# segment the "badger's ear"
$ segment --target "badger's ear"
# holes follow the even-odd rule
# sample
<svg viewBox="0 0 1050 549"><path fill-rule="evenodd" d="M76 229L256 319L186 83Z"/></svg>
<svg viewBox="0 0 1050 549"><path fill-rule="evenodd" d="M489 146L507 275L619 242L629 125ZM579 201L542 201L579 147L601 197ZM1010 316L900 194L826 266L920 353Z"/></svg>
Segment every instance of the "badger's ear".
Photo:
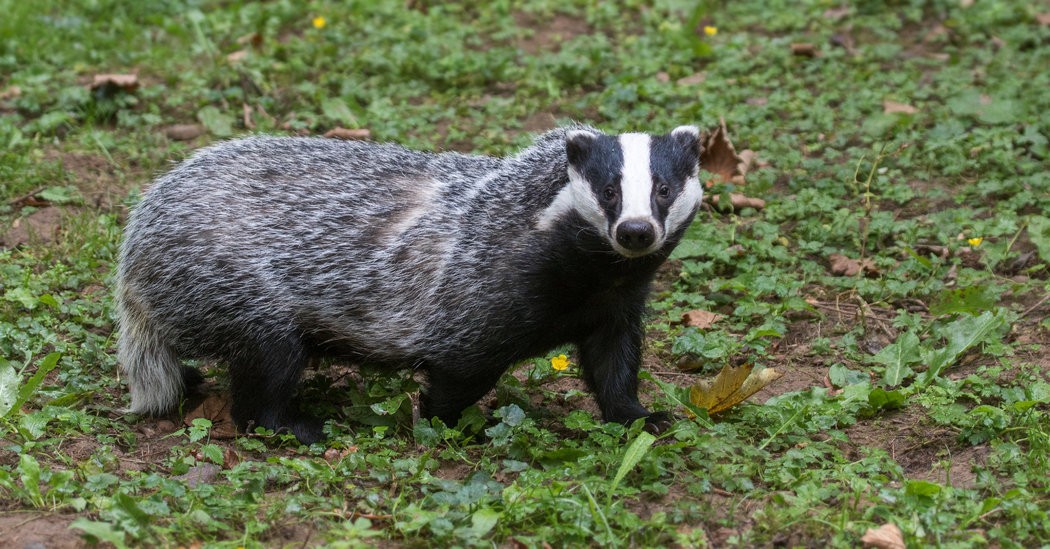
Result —
<svg viewBox="0 0 1050 549"><path fill-rule="evenodd" d="M684 125L676 128L669 134L682 149L699 159L701 151L700 135L700 131L698 127L691 125Z"/></svg>
<svg viewBox="0 0 1050 549"><path fill-rule="evenodd" d="M567 157L570 164L577 165L584 161L589 155L596 141L597 135L591 131L585 130L568 130L565 135Z"/></svg>

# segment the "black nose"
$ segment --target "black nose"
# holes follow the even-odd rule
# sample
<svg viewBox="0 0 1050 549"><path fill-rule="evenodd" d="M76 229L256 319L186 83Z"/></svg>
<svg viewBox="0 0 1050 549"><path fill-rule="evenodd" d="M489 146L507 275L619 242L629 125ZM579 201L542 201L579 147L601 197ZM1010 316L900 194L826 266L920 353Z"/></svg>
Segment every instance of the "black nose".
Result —
<svg viewBox="0 0 1050 549"><path fill-rule="evenodd" d="M641 220L629 220L621 223L618 227L616 233L617 242L625 248L634 251L643 250L652 245L655 239L655 230L652 224L647 221Z"/></svg>

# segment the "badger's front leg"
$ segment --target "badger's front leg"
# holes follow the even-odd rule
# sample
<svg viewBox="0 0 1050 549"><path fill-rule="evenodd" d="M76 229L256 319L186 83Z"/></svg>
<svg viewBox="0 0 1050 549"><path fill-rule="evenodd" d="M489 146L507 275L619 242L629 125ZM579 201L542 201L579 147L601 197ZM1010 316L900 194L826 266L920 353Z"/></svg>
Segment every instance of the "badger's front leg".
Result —
<svg viewBox="0 0 1050 549"><path fill-rule="evenodd" d="M595 395L605 421L628 424L639 418L646 418L646 429L652 432L660 432L671 426L672 416L666 412L651 413L638 400L638 372L640 367L643 330L640 318L623 322L615 322L599 327L579 344L583 374L588 385Z"/></svg>

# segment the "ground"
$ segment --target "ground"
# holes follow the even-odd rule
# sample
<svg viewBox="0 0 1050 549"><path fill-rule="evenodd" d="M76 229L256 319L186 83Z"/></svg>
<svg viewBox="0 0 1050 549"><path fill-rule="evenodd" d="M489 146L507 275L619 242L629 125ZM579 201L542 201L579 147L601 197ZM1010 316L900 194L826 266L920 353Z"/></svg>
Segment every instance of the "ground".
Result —
<svg viewBox="0 0 1050 549"><path fill-rule="evenodd" d="M289 3L21 3L0 1L0 145L0 480L0 536L15 547L81 547L97 541L118 546L427 546L432 545L857 546L869 529L893 523L908 545L1025 547L1049 544L1050 412L1050 74L1050 11L1024 2L900 2L885 6L803 2L787 6L757 2L557 3L544 0L487 6L453 2ZM202 145L246 133L321 135L337 127L422 149L508 155L534 134L575 119L612 131L664 131L687 122L712 130L723 120L737 151L754 151L737 180L711 173L708 196L739 194L765 203L733 210L706 202L679 249L655 280L647 325L643 401L679 416L673 428L652 440L638 426L603 425L574 364L558 373L549 361L568 347L516 366L461 424L450 429L414 417L421 379L342 363L318 364L303 385L303 399L330 419L328 442L307 447L274 433L237 434L227 419L222 364L204 363L209 383L170 418L139 418L123 412L128 399L116 365L110 289L123 220L151 178ZM713 416L689 403L689 386L740 360L783 374L743 404ZM719 313L714 323L691 327L682 317L691 310Z"/></svg>

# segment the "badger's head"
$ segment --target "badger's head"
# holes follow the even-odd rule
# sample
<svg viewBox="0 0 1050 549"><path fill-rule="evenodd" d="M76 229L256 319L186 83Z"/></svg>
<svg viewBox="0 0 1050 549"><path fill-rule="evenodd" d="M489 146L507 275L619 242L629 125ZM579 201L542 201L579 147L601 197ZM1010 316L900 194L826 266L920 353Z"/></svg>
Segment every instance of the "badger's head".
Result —
<svg viewBox="0 0 1050 549"><path fill-rule="evenodd" d="M702 187L698 179L700 146L698 129L693 126L680 126L667 135L652 136L638 133L610 136L588 129L573 129L566 132L565 139L569 181L541 219L541 225L552 225L555 217L573 210L597 230L618 254L630 258L645 256L663 248L669 236L675 234L690 222L702 198Z"/></svg>

